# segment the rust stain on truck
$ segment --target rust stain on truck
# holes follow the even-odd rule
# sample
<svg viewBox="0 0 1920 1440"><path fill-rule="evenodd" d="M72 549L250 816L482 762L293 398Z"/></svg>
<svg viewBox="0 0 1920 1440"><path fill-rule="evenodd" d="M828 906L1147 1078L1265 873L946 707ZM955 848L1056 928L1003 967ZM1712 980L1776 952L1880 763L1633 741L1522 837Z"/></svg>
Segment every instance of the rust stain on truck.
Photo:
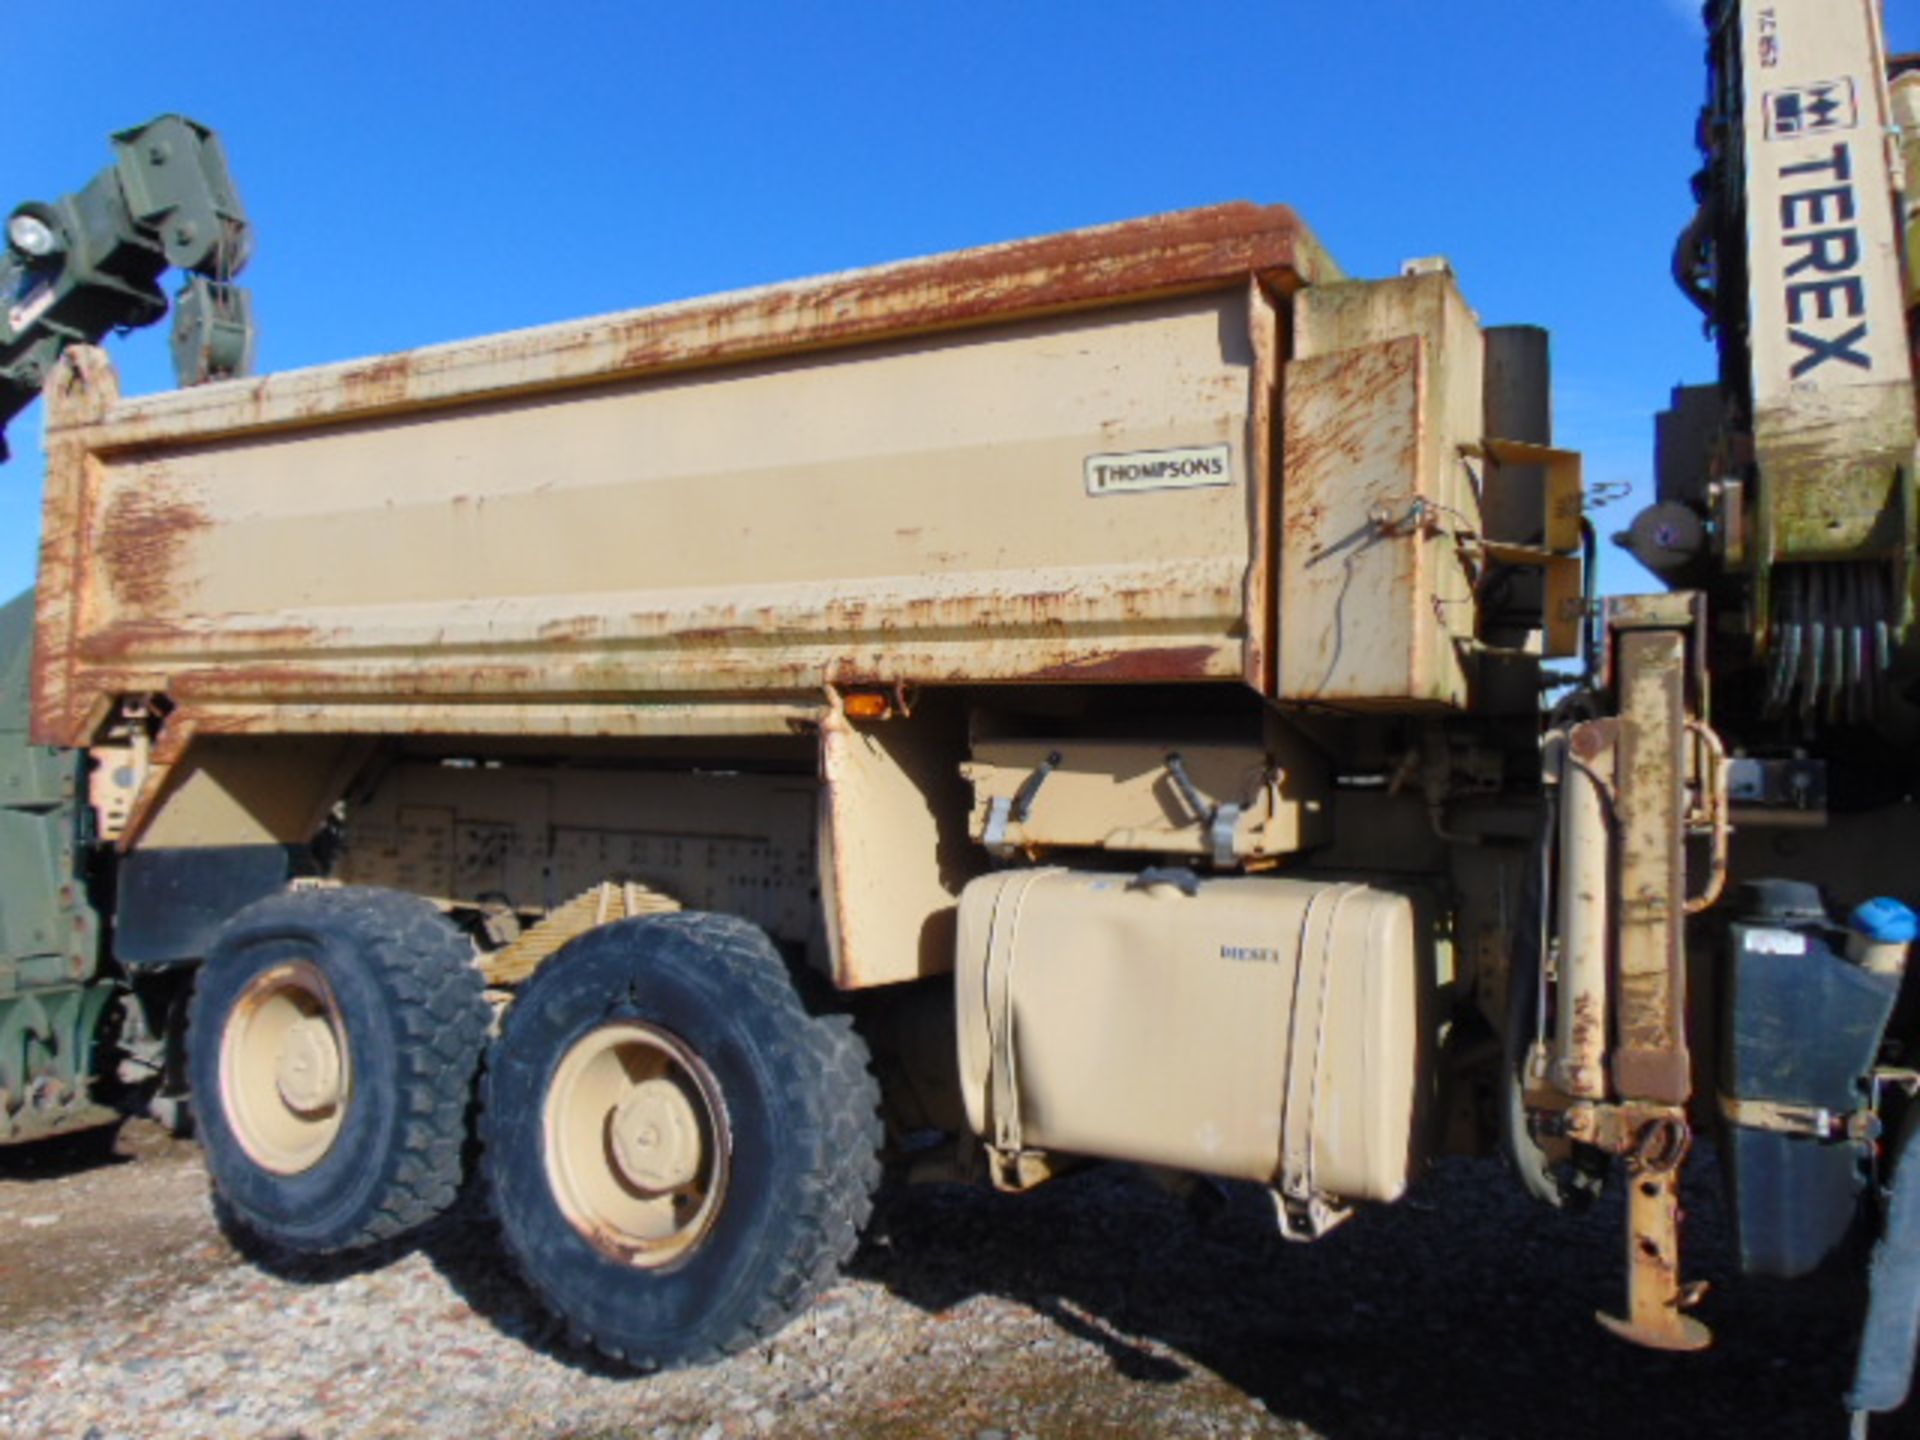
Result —
<svg viewBox="0 0 1920 1440"><path fill-rule="evenodd" d="M408 397L412 363L408 354L401 353L349 368L340 375L340 388L343 397L353 408L367 410L379 409L405 402Z"/></svg>
<svg viewBox="0 0 1920 1440"><path fill-rule="evenodd" d="M140 611L166 613L180 583L179 569L183 551L194 535L207 529L213 522L202 507L190 499L170 499L163 489L136 484L117 492L102 514L96 552L110 589L122 604Z"/></svg>
<svg viewBox="0 0 1920 1440"><path fill-rule="evenodd" d="M116 410L112 423L92 436L96 448L120 448L192 437L196 440L368 418L399 410L469 404L483 400L969 328L1257 283L1283 298L1305 285L1340 279L1341 272L1291 208L1241 202L1100 227L592 319L171 394ZM81 420L70 406L48 416L49 430Z"/></svg>
<svg viewBox="0 0 1920 1440"><path fill-rule="evenodd" d="M75 745L124 694L164 694L205 709L347 698L402 707L443 702L508 729L534 723L521 708L572 700L621 705L695 695L816 696L823 684L1239 678L1266 673L1273 651L1270 419L1284 357L1278 306L1308 281L1337 275L1291 210L1232 205L263 379L118 402L81 359L49 410L48 535L93 538L43 570L36 733ZM1222 484L1095 495L1083 481L1089 457L1185 448L1220 450ZM830 428L813 418L857 393L862 402ZM788 363L833 346L832 367Z"/></svg>

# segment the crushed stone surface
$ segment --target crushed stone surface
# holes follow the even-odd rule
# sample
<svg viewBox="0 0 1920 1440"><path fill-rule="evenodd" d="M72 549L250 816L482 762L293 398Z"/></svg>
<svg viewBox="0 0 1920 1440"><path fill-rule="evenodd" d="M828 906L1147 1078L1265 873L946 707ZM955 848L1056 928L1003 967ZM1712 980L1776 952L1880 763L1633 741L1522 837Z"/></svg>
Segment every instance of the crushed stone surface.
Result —
<svg viewBox="0 0 1920 1440"><path fill-rule="evenodd" d="M1444 1162L1400 1204L1368 1211L1311 1247L1279 1240L1264 1195L1236 1190L1206 1219L1119 1166L1089 1171L1016 1198L948 1186L890 1189L848 1275L774 1341L713 1367L634 1377L575 1349L508 1271L486 1217L471 1203L412 1245L295 1274L271 1273L238 1256L215 1223L196 1149L147 1125L0 1153L0 1436L97 1440L178 1437L573 1437L577 1440L721 1440L751 1436L944 1437L979 1440L1137 1436L1655 1440L1659 1437L1838 1437L1859 1300L1856 1286L1768 1287L1733 1279L1709 1163L1689 1196L1690 1273L1715 1281L1701 1312L1721 1338L1702 1356L1647 1355L1606 1336L1591 1315L1618 1302L1621 1232L1617 1201L1578 1218L1555 1215L1528 1201L1493 1163ZM1875 1440L1920 1432L1902 1417L1875 1427Z"/></svg>

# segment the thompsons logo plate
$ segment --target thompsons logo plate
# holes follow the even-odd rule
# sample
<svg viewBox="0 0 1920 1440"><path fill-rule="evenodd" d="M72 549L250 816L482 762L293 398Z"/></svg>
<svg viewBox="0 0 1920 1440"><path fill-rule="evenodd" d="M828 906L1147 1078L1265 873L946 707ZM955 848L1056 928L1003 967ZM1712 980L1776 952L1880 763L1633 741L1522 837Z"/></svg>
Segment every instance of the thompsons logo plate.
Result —
<svg viewBox="0 0 1920 1440"><path fill-rule="evenodd" d="M1221 486L1231 483L1230 445L1222 444L1213 446L1090 456L1085 461L1085 488L1090 496L1164 489Z"/></svg>

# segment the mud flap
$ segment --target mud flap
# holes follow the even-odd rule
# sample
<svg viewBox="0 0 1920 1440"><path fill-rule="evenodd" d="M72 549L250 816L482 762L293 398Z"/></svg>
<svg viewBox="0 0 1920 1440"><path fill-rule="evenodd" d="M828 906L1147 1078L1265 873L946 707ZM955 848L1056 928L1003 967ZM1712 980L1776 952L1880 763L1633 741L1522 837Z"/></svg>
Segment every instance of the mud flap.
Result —
<svg viewBox="0 0 1920 1440"><path fill-rule="evenodd" d="M1895 1161L1894 1180L1883 1233L1873 1252L1870 1270L1870 1297L1854 1380L1845 1402L1851 1411L1884 1413L1899 1408L1908 1398L1920 1328L1920 1125L1905 1129Z"/></svg>

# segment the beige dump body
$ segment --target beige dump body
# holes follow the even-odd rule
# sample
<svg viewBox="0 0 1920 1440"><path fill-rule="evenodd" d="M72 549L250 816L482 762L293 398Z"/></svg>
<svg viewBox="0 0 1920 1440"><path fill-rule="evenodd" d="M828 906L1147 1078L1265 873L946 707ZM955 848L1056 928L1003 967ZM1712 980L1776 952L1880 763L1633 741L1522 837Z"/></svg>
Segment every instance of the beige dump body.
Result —
<svg viewBox="0 0 1920 1440"><path fill-rule="evenodd" d="M84 745L120 696L164 692L177 707L173 731L597 734L778 725L778 704L817 703L826 686L950 681L1243 679L1264 686L1273 672L1273 413L1287 296L1332 269L1291 212L1241 204L350 364L123 402L100 355L79 351L52 384L35 708L37 740Z"/></svg>

